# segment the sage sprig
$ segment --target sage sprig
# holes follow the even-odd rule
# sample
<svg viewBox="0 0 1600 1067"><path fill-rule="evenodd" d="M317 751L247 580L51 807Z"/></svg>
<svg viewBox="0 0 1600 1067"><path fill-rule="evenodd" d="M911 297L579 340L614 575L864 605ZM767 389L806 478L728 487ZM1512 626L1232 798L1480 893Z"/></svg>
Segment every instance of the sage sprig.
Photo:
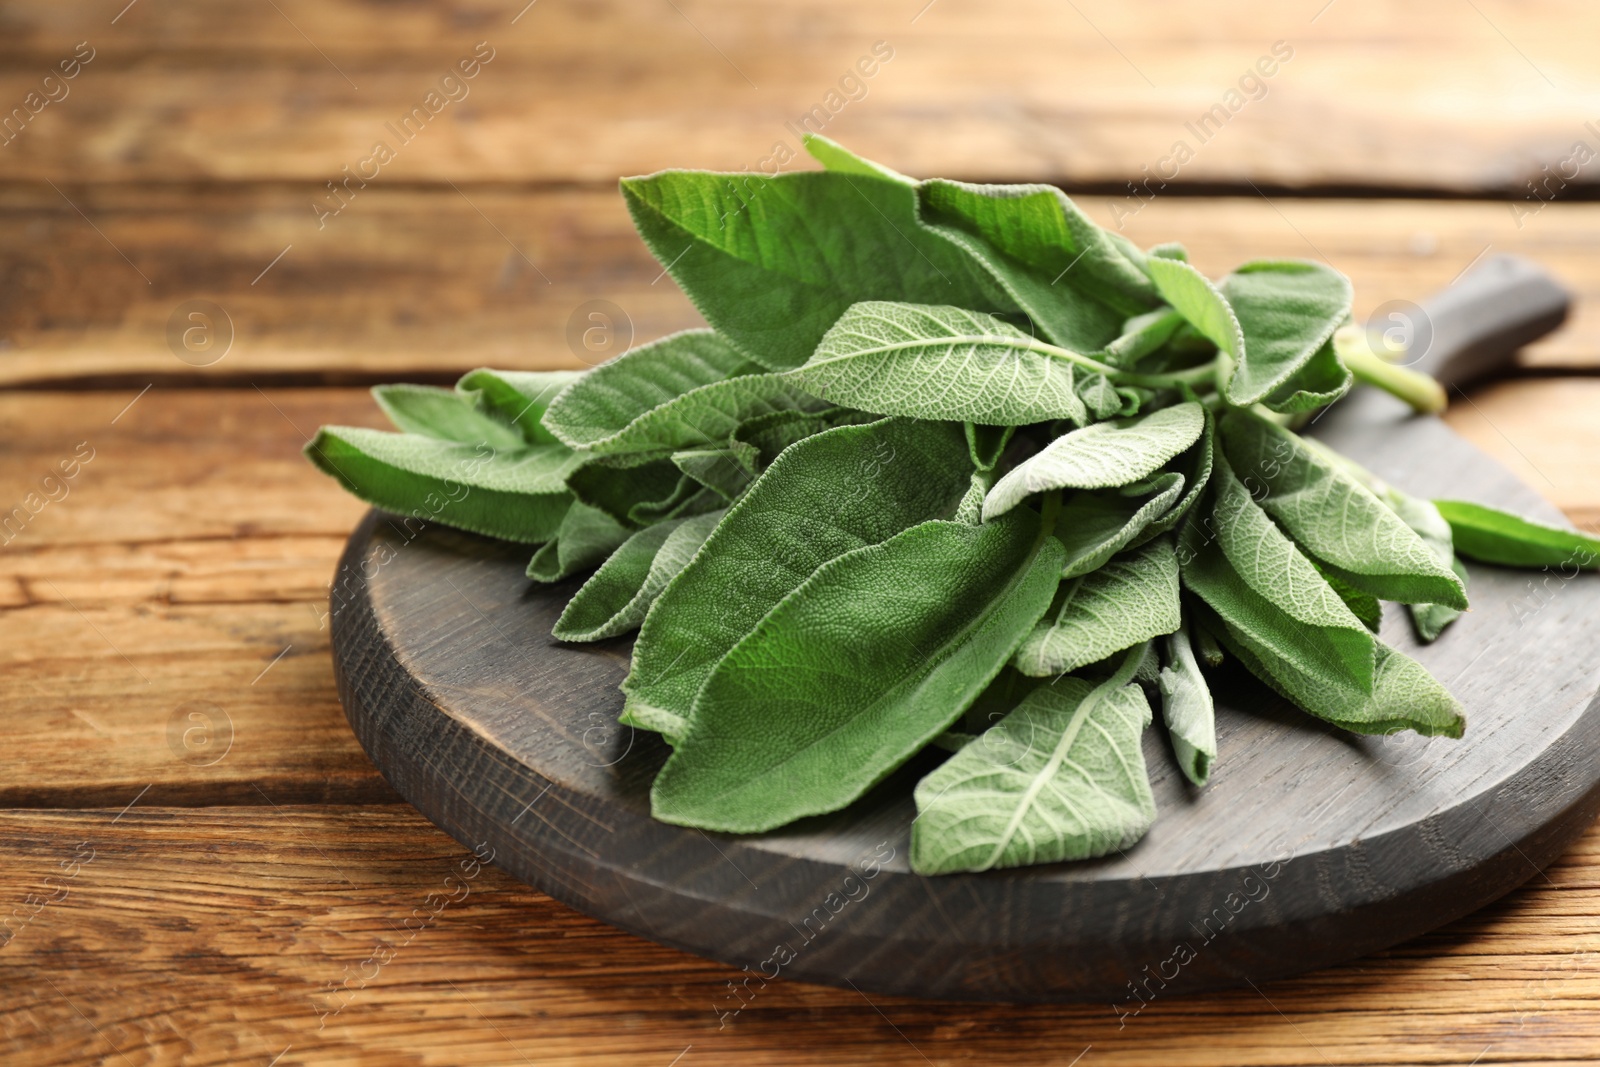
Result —
<svg viewBox="0 0 1600 1067"><path fill-rule="evenodd" d="M1462 735L1461 706L1420 664L1378 639L1382 600L1405 604L1423 641L1435 639L1467 606L1467 561L1576 571L1600 566L1600 540L1476 504L1411 497L1290 428L1364 380L1431 411L1442 395L1432 380L1388 363L1353 339L1349 280L1322 264L1260 259L1211 280L1174 244L1143 251L1094 223L1055 188L914 180L813 137L822 170L759 179L677 170L622 182L639 233L711 325L664 338L584 373L475 370L453 390L387 385L374 394L399 433L326 426L306 448L311 460L364 500L392 511L535 547L527 574L539 582L590 572L554 627L563 642L603 641L638 631L623 692L623 722L658 733L672 750L651 792L657 818L710 831L761 832L848 806L914 757L943 761L916 785L911 864L927 875L1091 857L1134 844L1156 818L1141 739L1158 705L1173 759L1196 789L1219 767L1211 672L1229 657L1304 711L1352 732Z"/></svg>

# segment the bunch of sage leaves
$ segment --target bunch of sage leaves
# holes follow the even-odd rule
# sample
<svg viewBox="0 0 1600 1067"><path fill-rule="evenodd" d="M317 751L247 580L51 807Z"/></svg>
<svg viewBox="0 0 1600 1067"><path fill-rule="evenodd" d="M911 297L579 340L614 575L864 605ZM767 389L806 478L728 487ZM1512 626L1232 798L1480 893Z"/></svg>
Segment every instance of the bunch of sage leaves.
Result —
<svg viewBox="0 0 1600 1067"><path fill-rule="evenodd" d="M927 875L1100 856L1140 839L1156 816L1140 741L1157 705L1183 775L1202 787L1218 756L1208 669L1230 657L1303 710L1353 732L1461 736L1461 706L1420 664L1377 638L1381 600L1407 604L1421 639L1432 640L1468 606L1461 556L1509 565L1596 564L1600 542L1481 506L1410 498L1291 428L1365 378L1430 411L1441 405L1432 379L1381 363L1350 324L1351 284L1336 270L1309 261L1255 260L1213 283L1173 244L1142 250L1094 223L1055 188L911 180L814 136L807 145L825 169L766 178L676 170L622 182L639 233L712 326L661 338L584 373L473 370L452 390L396 384L374 392L398 433L328 426L306 448L311 460L365 502L534 547L528 577L550 583L591 569L553 631L564 642L600 641L637 631L621 720L660 734L673 749L651 790L656 818L706 830L753 834L845 807L930 745L951 754L916 786L911 864Z"/></svg>

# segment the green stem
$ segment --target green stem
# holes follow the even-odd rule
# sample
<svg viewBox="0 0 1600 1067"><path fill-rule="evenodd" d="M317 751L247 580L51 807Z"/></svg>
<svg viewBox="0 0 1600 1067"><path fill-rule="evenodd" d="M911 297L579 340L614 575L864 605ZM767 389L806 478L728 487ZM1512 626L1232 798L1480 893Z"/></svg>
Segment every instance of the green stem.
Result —
<svg viewBox="0 0 1600 1067"><path fill-rule="evenodd" d="M1374 351L1363 328L1352 325L1339 328L1333 339L1336 352L1358 380L1381 388L1405 402L1421 414L1437 414L1445 410L1448 400L1443 387L1431 376L1389 363Z"/></svg>
<svg viewBox="0 0 1600 1067"><path fill-rule="evenodd" d="M1194 385L1210 383L1215 379L1220 367L1220 359L1216 359L1189 369L1161 374L1140 374L1125 372L1116 372L1113 379L1120 384L1153 388L1175 388L1183 384Z"/></svg>
<svg viewBox="0 0 1600 1067"><path fill-rule="evenodd" d="M1062 491L1058 489L1045 494L1041 502L1041 525L1040 534L1035 547L1036 551L1054 532L1055 526L1063 505Z"/></svg>

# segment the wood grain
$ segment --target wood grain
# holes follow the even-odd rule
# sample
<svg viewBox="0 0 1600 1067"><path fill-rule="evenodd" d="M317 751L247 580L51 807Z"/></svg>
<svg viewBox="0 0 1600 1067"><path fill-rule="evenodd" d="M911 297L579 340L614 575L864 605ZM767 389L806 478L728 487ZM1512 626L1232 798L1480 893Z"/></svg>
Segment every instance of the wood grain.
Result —
<svg viewBox="0 0 1600 1067"><path fill-rule="evenodd" d="M363 390L212 393L156 388L127 407L135 392L0 395L0 482L4 497L0 579L0 698L10 772L0 784L0 805L105 804L150 785L162 803L265 802L259 790L281 800L383 800L392 796L349 735L329 682L327 588L346 529L362 509L300 458L301 433L324 421L380 425ZM85 455L72 478L62 478L58 463Z"/></svg>
<svg viewBox="0 0 1600 1067"><path fill-rule="evenodd" d="M0 1025L9 1063L54 1067L96 1062L147 1064L353 1064L459 1067L536 1063L749 1064L1067 1064L1086 1049L1081 1064L1287 1067L1294 1065L1578 1063L1591 1061L1599 985L1600 831L1593 832L1526 889L1469 919L1355 964L1235 993L1154 1001L1122 1028L1108 1004L1020 1007L915 1001L790 982L769 984L719 1028L737 972L647 942L589 920L488 866L469 879L471 853L403 806L172 809L138 803L119 817L130 796L103 810L0 813L0 901L15 933L0 951ZM69 878L61 862L89 854L94 857Z"/></svg>
<svg viewBox="0 0 1600 1067"><path fill-rule="evenodd" d="M1036 0L1009 3L801 0L778 11L722 0L667 5L640 0L565 6L476 1L395 6L370 0L284 0L274 5L140 4L113 22L38 1L7 6L0 97L11 108L81 39L99 50L60 103L48 106L6 152L13 177L113 181L280 179L320 185L357 160L478 41L489 41L497 57L393 167L404 180L595 181L672 166L756 167L779 143L798 144L786 124L820 103L877 40L894 54L824 129L912 173L994 179L1043 179L1122 186L1186 139L1198 152L1178 173L1180 182L1487 191L1521 197L1525 180L1566 157L1600 113L1600 80L1588 53L1594 13L1578 0L1553 0L1528 8L1498 0L1270 5L1123 5L1097 0L1067 6ZM1206 143L1187 130L1280 41L1294 54ZM1594 188L1593 167L1579 171L1575 183Z"/></svg>
<svg viewBox="0 0 1600 1067"><path fill-rule="evenodd" d="M585 366L633 339L639 343L702 321L635 235L618 194L608 191L372 187L319 232L307 189L272 186L225 188L62 186L93 225L49 187L0 186L0 365L0 384L120 384L135 390L152 381L221 384L449 379L476 366L526 367ZM1600 269L1590 251L1600 240L1600 205L1554 205L1519 226L1504 205L1468 202L1295 200L1162 197L1128 218L1124 232L1143 245L1181 239L1204 269L1218 276L1244 260L1264 256L1324 259L1352 276L1362 317L1390 300L1419 300L1495 252L1517 252L1539 261L1576 292L1576 313L1566 328L1525 352L1525 364L1545 369L1600 366ZM217 363L198 368L174 355L167 328L179 305L194 298L214 301L233 321L233 346ZM610 301L621 313L611 349L588 350L570 332L594 300ZM1111 201L1090 197L1083 201L1095 219L1113 225Z"/></svg>

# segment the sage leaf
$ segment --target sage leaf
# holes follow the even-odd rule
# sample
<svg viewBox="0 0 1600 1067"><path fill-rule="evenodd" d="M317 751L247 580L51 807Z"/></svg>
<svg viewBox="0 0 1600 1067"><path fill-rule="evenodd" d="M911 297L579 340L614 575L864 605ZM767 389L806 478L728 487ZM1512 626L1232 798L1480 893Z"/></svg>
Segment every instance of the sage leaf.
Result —
<svg viewBox="0 0 1600 1067"><path fill-rule="evenodd" d="M1211 692L1200 670L1186 626L1181 626L1163 640L1164 661L1159 674L1158 686L1161 697L1162 714L1179 766L1186 778L1196 786L1205 786L1217 755L1214 708Z"/></svg>
<svg viewBox="0 0 1600 1067"><path fill-rule="evenodd" d="M1351 613L1369 632L1377 633L1381 625L1382 610L1380 601L1375 597L1356 588L1344 581L1333 571L1311 560L1317 571L1344 603ZM1413 608L1424 605L1407 605Z"/></svg>
<svg viewBox="0 0 1600 1067"><path fill-rule="evenodd" d="M887 420L871 424L839 427L808 437L785 450L732 508L692 562L662 592L642 625L629 676L623 683L625 712L633 723L686 723L697 694L714 667L774 606L830 560L861 547L879 543L920 522L949 515L968 486L970 470L964 436L959 424Z"/></svg>
<svg viewBox="0 0 1600 1067"><path fill-rule="evenodd" d="M632 453L721 444L747 420L777 411L814 409L825 405L799 391L789 380L766 372L738 355L726 342L707 331L688 331L630 352L598 368L558 396L544 416L544 425L567 446L600 454Z"/></svg>
<svg viewBox="0 0 1600 1067"><path fill-rule="evenodd" d="M1371 688L1352 687L1346 680L1324 674L1302 661L1280 659L1241 628L1224 623L1218 630L1231 651L1259 679L1304 710L1351 732L1386 735L1408 728L1424 736L1461 737L1465 729L1465 720L1457 700L1417 662L1380 641L1375 641L1374 681Z"/></svg>
<svg viewBox="0 0 1600 1067"><path fill-rule="evenodd" d="M1352 732L1384 734L1408 728L1425 735L1460 736L1465 725L1459 704L1422 666L1363 631L1373 648L1372 667L1365 680L1351 671L1346 660L1335 653L1322 630L1300 623L1249 586L1238 574L1215 542L1196 545L1191 541L1192 554L1181 558L1182 583L1214 612L1215 623L1206 625L1254 675L1304 710ZM1185 534L1191 536L1196 524L1186 525Z"/></svg>
<svg viewBox="0 0 1600 1067"><path fill-rule="evenodd" d="M974 743L966 746L918 784L914 793L918 814L912 828L911 865L920 874L978 871L1099 856L1131 845L1146 833L1157 815L1139 739L1153 717L1141 687L1128 683L1144 650L1131 651L1116 674L1096 685L1072 676L1035 689L1014 712Z"/></svg>
<svg viewBox="0 0 1600 1067"><path fill-rule="evenodd" d="M551 402L568 386L586 375L582 371L508 371L479 368L465 374L456 384L455 391L469 403L487 415L516 427L529 444L556 444L558 439L543 425L542 419Z"/></svg>
<svg viewBox="0 0 1600 1067"><path fill-rule="evenodd" d="M1329 567L1351 586L1383 599L1407 603L1439 603L1463 610L1467 607L1465 592L1455 573L1432 552L1413 531L1349 471L1291 432L1243 409L1233 409L1223 420L1219 430L1224 450L1243 479L1248 475L1264 487L1261 505L1307 553Z"/></svg>
<svg viewBox="0 0 1600 1067"><path fill-rule="evenodd" d="M696 700L687 730L652 787L652 815L667 822L729 832L762 832L810 815L834 811L852 802L949 727L998 673L1049 602L1061 566L1061 549L1030 510L980 527L934 519L827 562L779 604L716 665Z"/></svg>
<svg viewBox="0 0 1600 1067"><path fill-rule="evenodd" d="M396 384L373 387L372 394L379 407L395 426L403 432L453 442L475 445L481 443L494 450L513 450L521 448L526 443L519 429L507 422L491 417L478 410L470 401L451 390L428 386Z"/></svg>
<svg viewBox="0 0 1600 1067"><path fill-rule="evenodd" d="M961 499L953 517L954 521L972 525L981 524L983 501L994 484L995 474L994 469L979 469L972 472L968 489Z"/></svg>
<svg viewBox="0 0 1600 1067"><path fill-rule="evenodd" d="M416 434L386 432L354 427L326 426L305 446L305 455L320 469L337 479L350 493L372 505L400 514L422 517L468 531L517 542L540 544L555 537L572 498L565 480L586 461L563 445L528 445L498 450L489 444L443 441Z"/></svg>
<svg viewBox="0 0 1600 1067"><path fill-rule="evenodd" d="M1144 539L1143 534L1175 509L1184 494L1185 480L1183 473L1168 471L1142 482L1109 490L1076 492L1067 498L1057 522L1057 536L1067 549L1062 578L1070 579L1096 570L1118 552Z"/></svg>
<svg viewBox="0 0 1600 1067"><path fill-rule="evenodd" d="M1103 362L1117 367L1130 368L1166 343L1184 322L1182 315L1170 307L1161 307L1129 319L1123 324L1123 332L1096 356Z"/></svg>
<svg viewBox="0 0 1600 1067"><path fill-rule="evenodd" d="M1304 625L1320 645L1339 658L1357 684L1370 685L1373 659L1371 633L1308 557L1281 531L1235 475L1225 456L1216 460L1212 480L1213 507L1207 529L1213 535L1236 575L1254 592L1277 607L1295 623ZM1200 529L1197 524L1189 529L1191 546Z"/></svg>
<svg viewBox="0 0 1600 1067"><path fill-rule="evenodd" d="M700 483L680 470L668 452L595 456L581 452L585 462L568 475L567 484L579 501L607 513L624 526L638 527L685 510L703 489ZM698 510L709 510L719 505L711 504Z"/></svg>
<svg viewBox="0 0 1600 1067"><path fill-rule="evenodd" d="M984 505L985 520L1005 513L1032 494L1062 488L1096 489L1114 487L1147 478L1196 442L1206 426L1202 405L1189 401L1148 415L1111 422L1100 422L1063 435L1013 469L998 482Z"/></svg>
<svg viewBox="0 0 1600 1067"><path fill-rule="evenodd" d="M1341 680L1347 689L1370 691L1373 676L1374 638L1341 603L1326 613L1339 621L1332 625L1316 625L1300 620L1259 590L1241 575L1216 540L1202 540L1198 534L1201 523L1188 522L1180 539L1180 571L1182 584L1213 610L1220 619L1278 660L1303 665L1305 670L1321 677ZM1336 602L1338 598L1329 590L1329 598Z"/></svg>
<svg viewBox="0 0 1600 1067"><path fill-rule="evenodd" d="M913 187L917 185L917 181L885 166L857 155L829 138L808 132L802 139L807 152L828 170L885 179Z"/></svg>
<svg viewBox="0 0 1600 1067"><path fill-rule="evenodd" d="M1451 529L1455 550L1467 558L1486 563L1520 567L1571 567L1579 570L1595 568L1600 562L1600 540L1579 531L1548 525L1480 504L1450 500L1435 500L1434 504Z"/></svg>
<svg viewBox="0 0 1600 1067"><path fill-rule="evenodd" d="M712 490L730 502L743 492L760 472L759 451L752 446L737 443L726 447L680 450L671 454L671 462L682 472L704 487Z"/></svg>
<svg viewBox="0 0 1600 1067"><path fill-rule="evenodd" d="M625 634L639 627L660 591L686 566L726 513L720 510L688 518L661 522L634 533L610 556L570 600L551 632L558 640L574 642L590 642Z"/></svg>
<svg viewBox="0 0 1600 1067"><path fill-rule="evenodd" d="M563 518L556 538L538 549L527 566L526 575L532 580L549 583L559 581L579 571L597 565L628 539L630 531L605 512L574 500Z"/></svg>
<svg viewBox="0 0 1600 1067"><path fill-rule="evenodd" d="M1410 496L1386 484L1371 486L1375 492L1419 537L1441 562L1449 566L1466 589L1469 579L1466 569L1455 556L1451 526L1432 502ZM1426 643L1435 640L1445 628L1463 613L1457 608L1442 604L1421 603L1406 605L1419 639Z"/></svg>
<svg viewBox="0 0 1600 1067"><path fill-rule="evenodd" d="M967 421L964 426L971 462L977 471L991 471L997 466L1015 431L1015 426L981 426Z"/></svg>
<svg viewBox="0 0 1600 1067"><path fill-rule="evenodd" d="M1124 398L1106 375L1099 373L1091 373L1078 376L1075 386L1076 392L1084 404L1091 418L1097 420L1112 418L1120 413L1124 405Z"/></svg>
<svg viewBox="0 0 1600 1067"><path fill-rule="evenodd" d="M771 176L665 171L648 177L624 179L621 189L638 231L650 249L709 322L734 348L774 371L804 364L826 332L851 305L865 300L949 303L982 311L1013 313L1023 310L967 252L919 222L916 189L902 181L847 171L801 172Z"/></svg>
<svg viewBox="0 0 1600 1067"><path fill-rule="evenodd" d="M1261 260L1244 264L1222 281L1221 292L1238 321L1243 340L1231 378L1226 383L1226 397L1230 404L1242 406L1263 400L1286 383L1330 343L1333 332L1349 319L1353 290L1349 280L1340 272L1316 263L1291 260Z"/></svg>
<svg viewBox="0 0 1600 1067"><path fill-rule="evenodd" d="M1045 185L979 185L943 180L923 181L919 188L923 222L983 264L1050 341L1081 353L1099 350L1117 338L1126 319L1156 305L1155 291L1144 272L1060 190Z"/></svg>
<svg viewBox="0 0 1600 1067"><path fill-rule="evenodd" d="M789 375L798 387L831 402L873 413L931 419L956 419L991 425L1020 425L1066 417L1079 424L1088 420L1084 404L1075 394L1073 363L1049 354L1049 347L993 316L960 308L870 301L852 305L821 340L810 360Z"/></svg>
<svg viewBox="0 0 1600 1067"><path fill-rule="evenodd" d="M1220 290L1200 272L1185 261L1157 257L1147 260L1146 267L1162 298L1177 311L1203 337L1212 344L1235 366L1244 353L1245 341L1238 318ZM1227 373L1218 376L1226 391Z"/></svg>
<svg viewBox="0 0 1600 1067"><path fill-rule="evenodd" d="M1321 348L1296 372L1260 401L1267 409L1282 414L1300 414L1330 405L1348 393L1353 383L1353 376L1330 341Z"/></svg>
<svg viewBox="0 0 1600 1067"><path fill-rule="evenodd" d="M1440 604L1412 604L1407 607L1419 640L1425 643L1431 642L1439 637L1443 630L1461 616L1462 612L1455 608ZM1460 560L1452 558L1451 563L1452 569L1465 588L1469 580L1468 572Z"/></svg>
<svg viewBox="0 0 1600 1067"><path fill-rule="evenodd" d="M1063 581L1050 610L1016 650L1012 663L1022 674L1037 677L1065 674L1177 629L1181 621L1179 599L1179 567L1170 539L1157 539L1139 550L1119 557L1083 577Z"/></svg>

